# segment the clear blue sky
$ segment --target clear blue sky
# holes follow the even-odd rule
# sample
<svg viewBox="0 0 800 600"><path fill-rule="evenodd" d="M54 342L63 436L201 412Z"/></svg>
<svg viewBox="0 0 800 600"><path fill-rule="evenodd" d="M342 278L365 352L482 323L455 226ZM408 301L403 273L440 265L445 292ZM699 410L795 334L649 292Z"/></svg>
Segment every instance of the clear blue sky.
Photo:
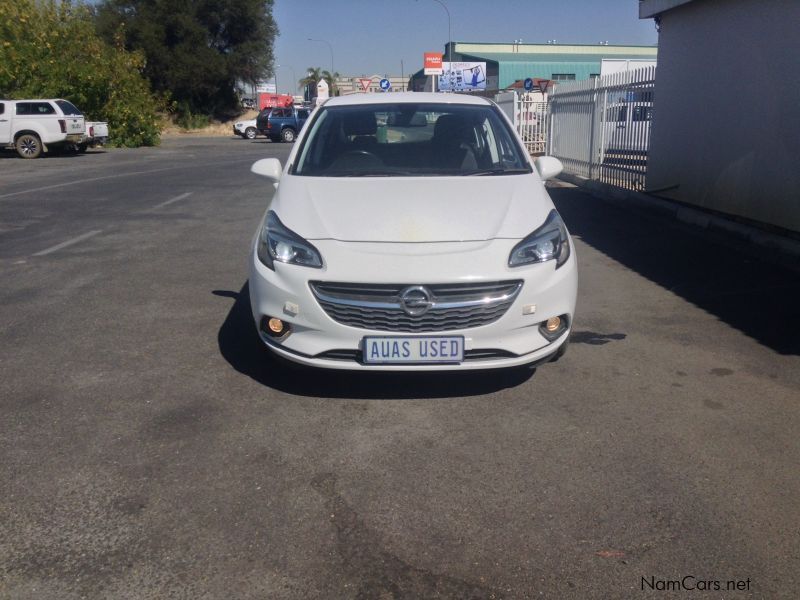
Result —
<svg viewBox="0 0 800 600"><path fill-rule="evenodd" d="M294 74L297 78L303 77L308 66L331 68L330 50L326 44L306 41L310 38L327 40L333 48L335 70L344 75L400 75L400 60L404 61L404 75L422 68L422 56L425 51L442 51L447 40L447 15L443 7L434 0L275 0L273 14L280 30L275 49L279 91L287 91ZM611 44L652 45L657 44L657 36L652 19L638 20L638 0L442 0L450 12L453 41L509 42L522 37L524 43L543 43L554 38L560 43L594 43L607 40Z"/></svg>

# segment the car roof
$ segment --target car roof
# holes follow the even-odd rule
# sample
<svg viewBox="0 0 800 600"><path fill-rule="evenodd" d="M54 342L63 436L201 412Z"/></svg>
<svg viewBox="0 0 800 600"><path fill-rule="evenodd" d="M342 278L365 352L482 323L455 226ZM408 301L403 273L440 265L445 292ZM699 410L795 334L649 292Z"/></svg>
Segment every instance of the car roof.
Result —
<svg viewBox="0 0 800 600"><path fill-rule="evenodd" d="M491 103L486 98L464 94L419 92L400 92L398 93L358 93L331 98L324 103L326 107L372 104L423 103L457 104L462 105L480 105L485 106Z"/></svg>

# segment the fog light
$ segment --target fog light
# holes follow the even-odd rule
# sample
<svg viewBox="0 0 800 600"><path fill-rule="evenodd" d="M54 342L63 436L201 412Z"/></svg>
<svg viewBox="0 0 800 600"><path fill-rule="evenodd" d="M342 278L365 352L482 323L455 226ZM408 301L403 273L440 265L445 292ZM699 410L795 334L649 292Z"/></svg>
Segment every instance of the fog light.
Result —
<svg viewBox="0 0 800 600"><path fill-rule="evenodd" d="M556 316L550 318L546 321L545 328L547 332L551 333L555 333L559 329L561 325L561 321L560 317Z"/></svg>
<svg viewBox="0 0 800 600"><path fill-rule="evenodd" d="M291 332L291 328L290 324L285 322L280 319L266 315L260 319L259 326L259 330L264 337L268 337L280 341L286 338Z"/></svg>
<svg viewBox="0 0 800 600"><path fill-rule="evenodd" d="M274 334L279 335L283 332L284 328L284 324L280 319L276 318L270 318L268 322L268 327Z"/></svg>
<svg viewBox="0 0 800 600"><path fill-rule="evenodd" d="M569 328L570 324L569 319L569 315L563 313L562 315L550 317L545 321L540 322L538 328L539 333L547 340L551 342L563 335Z"/></svg>

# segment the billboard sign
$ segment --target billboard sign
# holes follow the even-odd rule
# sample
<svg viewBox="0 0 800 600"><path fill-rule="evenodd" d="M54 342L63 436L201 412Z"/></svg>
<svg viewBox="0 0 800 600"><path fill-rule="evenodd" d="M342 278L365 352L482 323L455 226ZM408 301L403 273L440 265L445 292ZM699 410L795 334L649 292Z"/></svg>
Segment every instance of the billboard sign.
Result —
<svg viewBox="0 0 800 600"><path fill-rule="evenodd" d="M470 91L485 90L487 78L485 62L443 62L443 72L439 82L439 91Z"/></svg>
<svg viewBox="0 0 800 600"><path fill-rule="evenodd" d="M442 75L442 59L443 55L441 53L427 52L424 55L424 75Z"/></svg>

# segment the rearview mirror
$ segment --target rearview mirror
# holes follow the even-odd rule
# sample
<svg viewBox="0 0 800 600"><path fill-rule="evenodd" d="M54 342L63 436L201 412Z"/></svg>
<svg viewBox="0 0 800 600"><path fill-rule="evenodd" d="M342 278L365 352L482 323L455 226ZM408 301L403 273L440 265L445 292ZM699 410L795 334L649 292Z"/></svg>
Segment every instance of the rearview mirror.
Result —
<svg viewBox="0 0 800 600"><path fill-rule="evenodd" d="M535 159L534 163L540 176L543 181L553 178L560 174L563 170L563 166L560 160L551 156L543 156Z"/></svg>
<svg viewBox="0 0 800 600"><path fill-rule="evenodd" d="M251 170L255 174L260 175L269 179L274 183L278 183L281 177L282 171L282 167L280 161L275 158L267 158L258 160L252 165Z"/></svg>

